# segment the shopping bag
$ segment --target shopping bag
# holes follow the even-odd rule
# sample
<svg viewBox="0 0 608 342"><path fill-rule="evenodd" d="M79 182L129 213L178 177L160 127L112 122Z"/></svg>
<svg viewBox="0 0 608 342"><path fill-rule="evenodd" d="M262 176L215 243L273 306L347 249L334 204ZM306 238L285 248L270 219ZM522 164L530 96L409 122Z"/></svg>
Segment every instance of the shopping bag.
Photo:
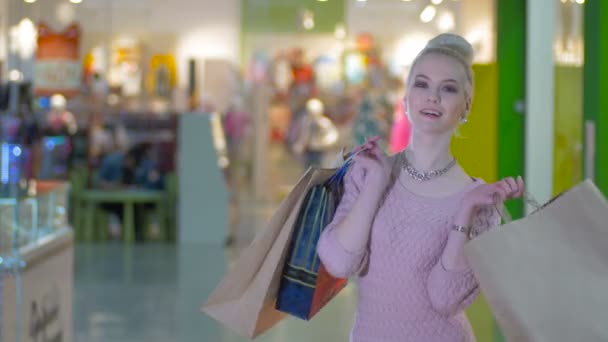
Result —
<svg viewBox="0 0 608 342"><path fill-rule="evenodd" d="M309 320L347 285L347 279L334 278L324 268L317 253L317 243L323 230L332 220L342 195L343 189L343 178L352 161L348 160L327 182L312 187L307 193L299 212L287 255L277 296L276 309L304 320Z"/></svg>
<svg viewBox="0 0 608 342"><path fill-rule="evenodd" d="M336 169L312 169L307 170L270 218L267 228L255 237L253 241L238 257L234 265L226 274L203 306L202 311L228 328L248 338L255 338L272 327L286 316L275 308L275 301L285 257L291 236L301 204L309 189L315 185L323 183L336 173Z"/></svg>
<svg viewBox="0 0 608 342"><path fill-rule="evenodd" d="M554 199L531 215L483 234L465 245L465 254L507 340L520 342L535 341L608 341L608 205L605 198L591 181L585 181Z"/></svg>

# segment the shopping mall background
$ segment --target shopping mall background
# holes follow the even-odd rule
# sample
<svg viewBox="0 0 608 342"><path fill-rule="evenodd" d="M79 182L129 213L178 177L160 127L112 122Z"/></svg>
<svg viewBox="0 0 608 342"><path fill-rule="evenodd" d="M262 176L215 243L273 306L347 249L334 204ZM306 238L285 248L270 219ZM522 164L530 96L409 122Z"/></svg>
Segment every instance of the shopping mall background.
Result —
<svg viewBox="0 0 608 342"><path fill-rule="evenodd" d="M238 252L251 241L308 165L332 166L341 151L377 134L388 153L395 153L406 145L410 127L403 113L404 78L413 59L428 39L441 32L458 32L475 46L475 99L468 124L463 125L453 144L454 155L470 174L492 181L506 176L523 175L533 196L542 202L589 177L608 195L608 7L604 0L225 0L221 1L95 0L0 0L0 92L1 148L0 287L0 335L4 342L62 335L67 341L240 341L198 310ZM260 339L266 341L346 340L356 299L350 286L310 324L290 319ZM468 311L479 341L502 340L487 303L481 297ZM129 155L139 162L126 185L107 187L114 171L123 172ZM525 214L524 204L517 202L508 205L514 218ZM25 268L11 262L24 258Z"/></svg>

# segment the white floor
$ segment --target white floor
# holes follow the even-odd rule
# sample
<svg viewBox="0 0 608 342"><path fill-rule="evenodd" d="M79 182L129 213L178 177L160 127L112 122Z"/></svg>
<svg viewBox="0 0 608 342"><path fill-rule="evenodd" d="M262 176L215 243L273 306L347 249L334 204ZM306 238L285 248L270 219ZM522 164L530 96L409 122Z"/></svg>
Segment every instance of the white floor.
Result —
<svg viewBox="0 0 608 342"><path fill-rule="evenodd" d="M296 181L301 170L292 163L292 168L273 168L272 172L273 186L269 202L254 201L249 194L241 194L235 247L228 248L220 245L178 245L167 243L145 243L126 246L118 240L108 243L86 244L78 243L75 252L75 278L74 311L75 341L98 342L131 342L202 341L217 342L247 341L200 312L200 307L220 280L227 266L264 226L266 221L278 204L281 194L289 184L278 184ZM255 340L260 342L283 341L347 341L354 313L356 298L352 287L348 287L310 322L288 317L267 333Z"/></svg>
<svg viewBox="0 0 608 342"><path fill-rule="evenodd" d="M75 341L157 342L168 341L248 341L225 329L198 310L220 279L228 262L234 253L219 246L194 245L177 247L169 244L143 244L126 247L120 243L79 245L76 250L76 272L74 302ZM347 341L355 306L355 297L351 286L347 288L309 323L289 317L256 341Z"/></svg>

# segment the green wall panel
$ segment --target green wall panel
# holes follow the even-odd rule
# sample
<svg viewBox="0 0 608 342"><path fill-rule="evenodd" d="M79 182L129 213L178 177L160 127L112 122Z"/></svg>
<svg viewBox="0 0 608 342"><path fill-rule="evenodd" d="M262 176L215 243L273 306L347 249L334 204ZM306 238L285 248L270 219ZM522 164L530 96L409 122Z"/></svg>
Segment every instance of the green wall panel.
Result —
<svg viewBox="0 0 608 342"><path fill-rule="evenodd" d="M498 141L497 145L498 151L497 167L498 171L498 178L521 175L525 177L524 171L525 151L525 119L523 111L523 107L525 96L525 81L526 69L525 64L526 48L526 0L497 0L496 4L497 32L498 96ZM523 201L510 201L506 206L514 219L523 216ZM496 326L494 341L505 341L498 326Z"/></svg>
<svg viewBox="0 0 608 342"><path fill-rule="evenodd" d="M498 77L498 179L513 176L524 175L525 132L524 128L525 118L523 112L518 112L517 103L523 104L525 93L525 72L526 0L497 0L497 53ZM514 219L523 215L523 204L519 201L512 201L506 206Z"/></svg>
<svg viewBox="0 0 608 342"><path fill-rule="evenodd" d="M595 182L604 194L608 196L608 77L608 41L608 1L602 0L586 0L584 12L585 55L584 70L584 90L583 101L585 121L593 121L596 127L595 160Z"/></svg>
<svg viewBox="0 0 608 342"><path fill-rule="evenodd" d="M345 17L345 0L333 0L324 2L320 2L315 0L241 0L242 32L247 33L269 32L280 33L306 32L315 33L323 33L334 32L337 23L344 23ZM299 25L298 20L299 12L304 9L310 10L314 15L314 20L315 24L314 28L308 31L304 31Z"/></svg>

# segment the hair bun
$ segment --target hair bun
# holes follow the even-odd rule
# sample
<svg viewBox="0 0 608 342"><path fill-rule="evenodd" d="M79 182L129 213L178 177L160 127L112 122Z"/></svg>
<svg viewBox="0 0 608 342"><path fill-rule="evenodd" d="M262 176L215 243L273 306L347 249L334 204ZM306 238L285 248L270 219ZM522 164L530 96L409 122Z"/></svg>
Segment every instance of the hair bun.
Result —
<svg viewBox="0 0 608 342"><path fill-rule="evenodd" d="M473 48L469 42L461 36L454 34L447 33L443 33L435 37L428 42L426 48L429 49L448 49L456 53L463 58L463 59L468 65L472 64L474 56L474 52Z"/></svg>

